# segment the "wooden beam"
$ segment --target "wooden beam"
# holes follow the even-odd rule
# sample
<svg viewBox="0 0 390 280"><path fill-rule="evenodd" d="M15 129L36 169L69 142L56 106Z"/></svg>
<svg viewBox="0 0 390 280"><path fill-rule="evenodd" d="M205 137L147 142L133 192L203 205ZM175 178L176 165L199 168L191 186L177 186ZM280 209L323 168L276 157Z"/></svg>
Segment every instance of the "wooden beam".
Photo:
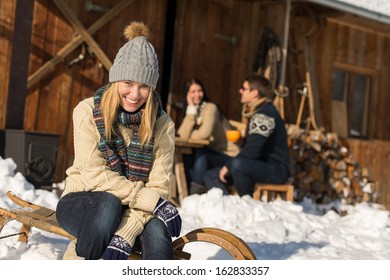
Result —
<svg viewBox="0 0 390 280"><path fill-rule="evenodd" d="M25 101L27 93L27 82L30 51L32 28L32 22L34 7L34 1L28 0L18 0L16 6L13 35L13 41L11 58L9 80L6 117L5 127L8 129L23 129Z"/></svg>
<svg viewBox="0 0 390 280"><path fill-rule="evenodd" d="M326 21L351 28L359 30L362 32L368 33L372 33L378 35L389 38L390 37L390 33L388 27L388 25L382 23L374 22L371 20L359 17L356 17L348 14L342 17L328 17L327 16Z"/></svg>
<svg viewBox="0 0 390 280"><path fill-rule="evenodd" d="M313 110L314 116L311 116L313 125L316 129L322 127L322 121L320 113L320 107L319 92L317 79L316 68L315 70L314 60L311 47L311 42L309 36L303 36L304 46L304 53L306 68L308 72L306 75L306 80L308 88L309 96L311 93L311 101L309 98L309 102L312 102L311 110ZM307 74L310 73L310 75Z"/></svg>
<svg viewBox="0 0 390 280"><path fill-rule="evenodd" d="M81 35L83 39L93 51L95 54L103 64L108 71L112 65L111 61L108 57L103 51L100 47L99 45L92 37L84 27L73 12L63 1L64 0L53 0L54 2L71 24L76 31Z"/></svg>
<svg viewBox="0 0 390 280"><path fill-rule="evenodd" d="M344 70L350 72L356 73L367 76L376 77L378 74L376 70L370 69L368 68L350 64L337 61L335 61L334 64L334 68Z"/></svg>
<svg viewBox="0 0 390 280"><path fill-rule="evenodd" d="M32 88L36 83L54 69L56 65L62 61L68 55L81 44L83 43L83 38L81 34L77 34L72 40L61 49L57 53L52 59L48 61L33 74L29 76L27 86L28 89ZM108 12L87 29L87 32L92 35L107 23L118 14L124 10L128 5L135 0L122 0Z"/></svg>

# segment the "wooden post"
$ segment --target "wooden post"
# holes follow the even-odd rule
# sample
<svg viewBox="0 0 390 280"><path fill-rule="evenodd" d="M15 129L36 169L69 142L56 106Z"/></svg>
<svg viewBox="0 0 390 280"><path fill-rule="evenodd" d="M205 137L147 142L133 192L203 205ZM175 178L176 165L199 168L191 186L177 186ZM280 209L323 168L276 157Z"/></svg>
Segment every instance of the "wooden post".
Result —
<svg viewBox="0 0 390 280"><path fill-rule="evenodd" d="M17 0L14 24L13 42L10 69L6 117L5 128L10 129L23 129L24 117L25 98L27 94L27 86L28 72L30 48L31 44L32 24L34 1L28 0Z"/></svg>
<svg viewBox="0 0 390 280"><path fill-rule="evenodd" d="M281 75L279 83L279 86L275 90L276 96L274 100L274 104L280 113L283 120L285 119L284 110L284 101L283 99L285 96L287 88L285 86L285 77L287 58L288 47L289 29L290 24L291 6L291 0L287 0L286 3L285 17L284 28L283 42L282 53L282 58Z"/></svg>
<svg viewBox="0 0 390 280"><path fill-rule="evenodd" d="M282 86L284 86L285 81L285 77L287 58L288 47L289 29L290 25L291 5L291 0L287 0L286 3L285 19L284 26L283 44L282 53L283 58L282 61L280 84Z"/></svg>

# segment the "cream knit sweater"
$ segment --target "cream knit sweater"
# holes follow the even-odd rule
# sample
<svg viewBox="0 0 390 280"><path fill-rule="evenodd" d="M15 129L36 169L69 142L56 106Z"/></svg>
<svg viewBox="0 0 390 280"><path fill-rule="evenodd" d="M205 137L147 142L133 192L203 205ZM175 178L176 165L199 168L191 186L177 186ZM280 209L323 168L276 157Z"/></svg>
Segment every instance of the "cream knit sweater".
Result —
<svg viewBox="0 0 390 280"><path fill-rule="evenodd" d="M74 139L75 158L72 166L68 168L66 172L67 176L63 196L71 192L88 191L103 191L111 193L120 199L123 205L128 205L130 209L125 212L121 223L116 233L124 238L133 246L135 239L142 231L146 223L153 217L152 213L160 197L166 199L168 195L168 190L172 174L175 143L175 130L173 121L166 113L162 115L156 123L156 128L153 164L149 176L149 181L145 184L139 181L133 182L118 173L111 170L105 163L104 157L98 149L100 137L95 124L92 113L93 107L93 98L89 98L80 102L73 111ZM127 146L130 142L133 132L132 130L121 126L120 130Z"/></svg>
<svg viewBox="0 0 390 280"><path fill-rule="evenodd" d="M215 150L226 154L230 156L236 156L239 151L239 147L233 143L227 140L225 131L226 125L220 117L220 114L216 105L212 102L208 102L205 106L201 113L202 122L199 127L195 128L196 120L196 115L187 112L178 130L178 134L181 138L186 139L209 140L210 142L209 147Z"/></svg>

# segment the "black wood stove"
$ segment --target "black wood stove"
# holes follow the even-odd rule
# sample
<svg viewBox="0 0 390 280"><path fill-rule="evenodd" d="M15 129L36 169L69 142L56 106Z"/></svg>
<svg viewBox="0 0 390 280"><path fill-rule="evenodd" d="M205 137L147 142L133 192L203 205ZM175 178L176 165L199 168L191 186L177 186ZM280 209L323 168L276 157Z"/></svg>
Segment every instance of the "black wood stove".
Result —
<svg viewBox="0 0 390 280"><path fill-rule="evenodd" d="M4 158L12 158L18 166L16 172L21 172L29 182L33 184L37 188L41 188L50 187L54 181L56 160L59 141L59 135L39 132L30 132L22 130L12 129L7 129L3 130L0 130L0 156Z"/></svg>

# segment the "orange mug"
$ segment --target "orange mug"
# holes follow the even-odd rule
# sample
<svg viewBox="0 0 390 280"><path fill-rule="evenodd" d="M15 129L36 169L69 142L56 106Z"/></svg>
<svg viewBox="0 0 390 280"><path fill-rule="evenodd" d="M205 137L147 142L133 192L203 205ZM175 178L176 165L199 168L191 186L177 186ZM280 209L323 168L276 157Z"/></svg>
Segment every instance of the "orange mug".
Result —
<svg viewBox="0 0 390 280"><path fill-rule="evenodd" d="M241 137L241 135L239 131L237 130L226 130L226 136L229 141L233 142L233 143L238 141Z"/></svg>

